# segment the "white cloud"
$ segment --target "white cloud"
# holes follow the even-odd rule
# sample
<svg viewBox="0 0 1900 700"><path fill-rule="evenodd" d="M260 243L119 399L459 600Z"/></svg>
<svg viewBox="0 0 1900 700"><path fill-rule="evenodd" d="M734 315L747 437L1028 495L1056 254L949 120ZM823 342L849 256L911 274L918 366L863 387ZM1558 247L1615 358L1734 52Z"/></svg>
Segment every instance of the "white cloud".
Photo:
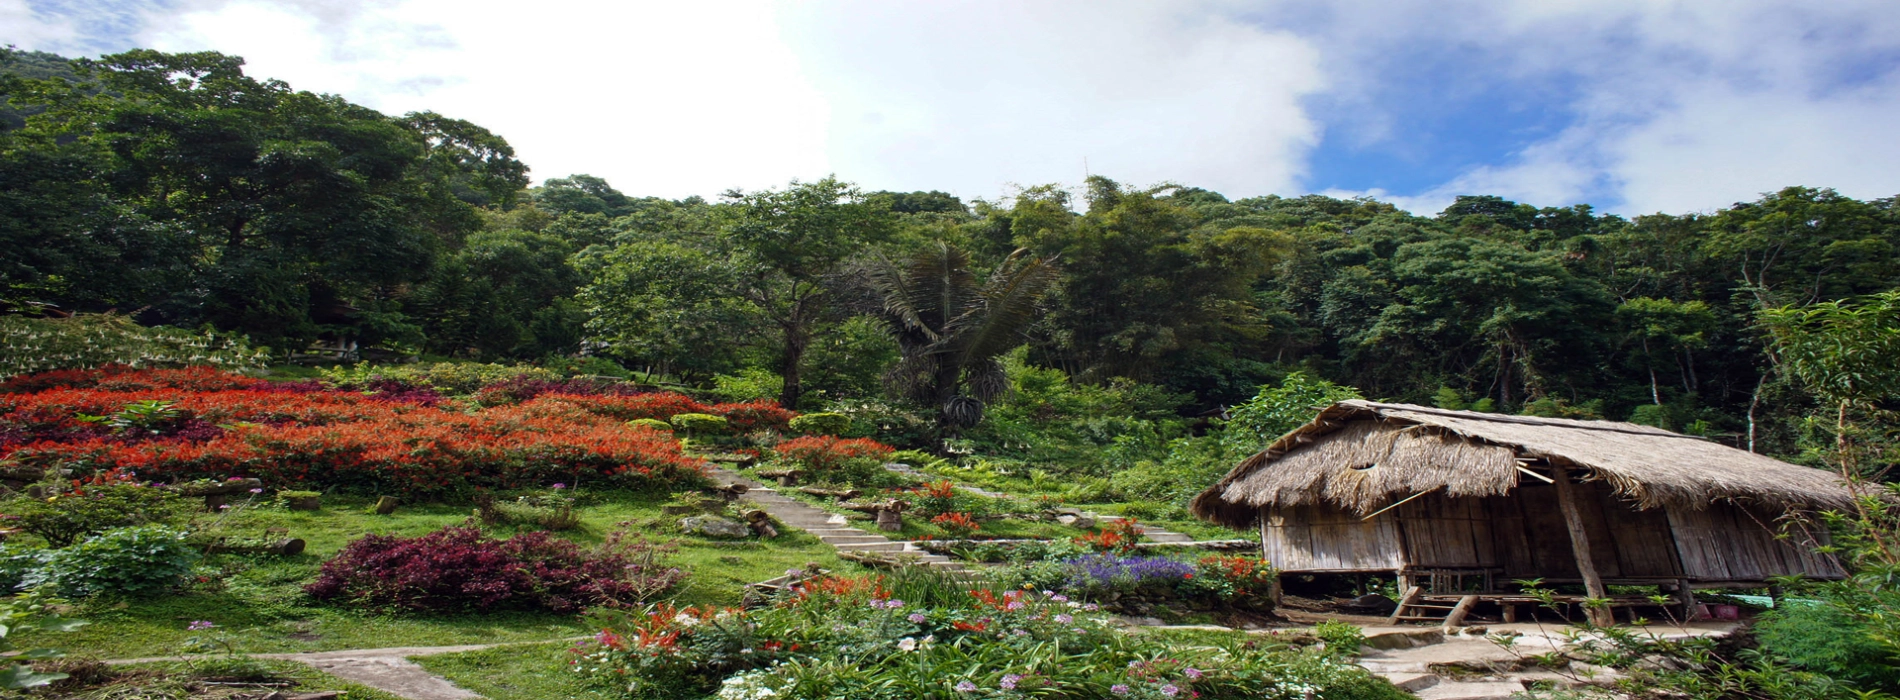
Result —
<svg viewBox="0 0 1900 700"><path fill-rule="evenodd" d="M1886 134L1900 101L1900 81L1890 58L1900 53L1900 5L1889 2L1785 3L1756 0L1711 3L1616 0L1585 2L1360 3L1342 8L1311 35L1328 57L1327 71L1342 78L1333 98L1354 106L1372 105L1381 88L1380 63L1392 46L1427 41L1431 51L1466 51L1479 76L1497 76L1533 85L1574 84L1576 123L1519 151L1506 161L1475 165L1446 183L1397 198L1419 213L1435 212L1458 194L1496 194L1543 206L1588 202L1627 214L1712 210L1790 185L1832 186L1861 199L1900 193L1900 147ZM1374 143L1394 137L1381 127L1392 116L1375 113L1362 119L1354 136Z"/></svg>
<svg viewBox="0 0 1900 700"><path fill-rule="evenodd" d="M73 23L67 18L50 17L34 11L25 0L0 0L0 45L13 44L25 49L56 51L72 46L78 35Z"/></svg>
<svg viewBox="0 0 1900 700"><path fill-rule="evenodd" d="M827 173L829 165L824 149L826 108L779 37L773 7L756 1L647 4L552 2L526 8L517 3L416 0L357 5L340 12L333 6L243 0L203 3L155 17L139 43L167 50L214 49L245 56L254 75L281 77L300 89L332 92L390 113L430 110L476 122L508 138L539 179L584 172L606 177L623 192L663 196L710 195L733 186L757 188Z"/></svg>
<svg viewBox="0 0 1900 700"><path fill-rule="evenodd" d="M830 154L842 174L894 189L952 189L965 196L996 196L1009 184L1079 183L1087 170L1137 184L1178 181L1241 194L1291 193L1318 132L1300 100L1323 87L1314 47L1290 33L1264 30L1206 4L1126 2L998 2L927 3L858 2L803 6L786 28L833 107Z"/></svg>
<svg viewBox="0 0 1900 700"><path fill-rule="evenodd" d="M428 109L477 122L508 137L539 178L586 172L606 177L624 192L670 196L716 193L729 187L759 188L833 172L871 188L952 190L967 196L997 196L1007 183L1080 182L1086 157L1090 170L1140 184L1173 180L1250 193L1292 190L1317 132L1299 101L1322 86L1314 50L1296 37L1236 21L1215 6L1132 3L1011 4L542 3L528 10L512 4L414 0L344 4L255 0L198 0L152 16L138 43L168 50L213 49L246 56L253 74L283 78L300 88L334 93L388 112Z"/></svg>

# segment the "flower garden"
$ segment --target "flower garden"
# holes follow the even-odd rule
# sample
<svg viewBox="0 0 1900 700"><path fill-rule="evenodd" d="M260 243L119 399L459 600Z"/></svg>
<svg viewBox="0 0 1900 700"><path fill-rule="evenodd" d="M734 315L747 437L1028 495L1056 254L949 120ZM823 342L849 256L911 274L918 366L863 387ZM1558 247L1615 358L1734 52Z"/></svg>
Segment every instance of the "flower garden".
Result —
<svg viewBox="0 0 1900 700"><path fill-rule="evenodd" d="M1400 697L1389 685L1322 651L1236 637L1211 645L1127 629L1118 614L1187 617L1218 611L1267 611L1272 570L1256 558L1141 550L1132 519L1083 528L1055 521L1052 501L978 493L885 466L892 460L927 461L869 438L840 438L835 414L796 415L767 402L713 402L613 381L434 369L385 374L339 369L318 380L272 381L218 370L105 368L22 375L0 385L0 474L16 494L0 510L12 536L0 545L0 583L57 596L93 625L65 635L68 643L104 656L154 656L216 634L225 653L557 639L592 632L595 640L556 654L528 651L499 662L528 674L568 665L574 672L535 692L632 698ZM867 501L906 511L890 535L995 565L955 579L913 569L864 569L799 530L742 529L751 502L722 495L706 472L707 459L758 460L750 471L794 473L807 492L783 489L820 507L868 521ZM789 572L802 579L791 592L749 609L736 607L742 585ZM681 512L739 523L737 536L684 529ZM456 669L453 656L429 662L460 682L482 685L483 672ZM28 631L31 642L60 636Z"/></svg>

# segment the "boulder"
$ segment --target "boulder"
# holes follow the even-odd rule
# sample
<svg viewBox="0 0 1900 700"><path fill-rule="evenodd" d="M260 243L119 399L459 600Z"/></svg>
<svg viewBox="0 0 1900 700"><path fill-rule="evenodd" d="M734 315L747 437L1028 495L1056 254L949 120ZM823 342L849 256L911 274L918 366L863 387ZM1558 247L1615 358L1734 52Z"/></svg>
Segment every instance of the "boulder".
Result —
<svg viewBox="0 0 1900 700"><path fill-rule="evenodd" d="M680 522L680 526L684 531L716 538L736 539L749 537L753 532L745 525L722 517L711 515L700 515L684 518Z"/></svg>

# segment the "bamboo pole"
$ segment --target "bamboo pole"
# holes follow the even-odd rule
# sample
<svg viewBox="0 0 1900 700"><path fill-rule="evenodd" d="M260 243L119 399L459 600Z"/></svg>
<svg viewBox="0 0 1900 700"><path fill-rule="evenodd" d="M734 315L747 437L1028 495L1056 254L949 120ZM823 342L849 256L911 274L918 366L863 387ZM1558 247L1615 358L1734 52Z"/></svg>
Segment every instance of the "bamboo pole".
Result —
<svg viewBox="0 0 1900 700"><path fill-rule="evenodd" d="M1607 599L1607 592L1595 566L1589 539L1577 500L1576 491L1565 468L1560 465L1552 465L1552 483L1556 489L1559 503L1570 537L1574 556L1589 598ZM1614 623L1613 611L1606 607L1600 608L1585 607L1590 619L1597 626L1608 626Z"/></svg>

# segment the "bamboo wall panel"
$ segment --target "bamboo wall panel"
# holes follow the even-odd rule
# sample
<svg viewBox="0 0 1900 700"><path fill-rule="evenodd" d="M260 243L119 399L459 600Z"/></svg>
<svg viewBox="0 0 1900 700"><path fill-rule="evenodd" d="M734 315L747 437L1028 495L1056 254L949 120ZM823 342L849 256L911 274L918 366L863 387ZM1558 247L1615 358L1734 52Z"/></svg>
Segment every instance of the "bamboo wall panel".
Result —
<svg viewBox="0 0 1900 700"><path fill-rule="evenodd" d="M1395 516L1405 547L1405 559L1411 568L1490 568L1499 566L1493 537L1493 525L1487 516L1481 498L1453 498L1438 493L1409 502L1380 517Z"/></svg>
<svg viewBox="0 0 1900 700"><path fill-rule="evenodd" d="M1677 549L1686 577L1701 581L1762 581L1769 577L1800 574L1812 578L1833 579L1845 575L1834 557L1812 551L1817 542L1805 538L1776 539L1776 524L1732 504L1718 503L1702 510L1668 508L1668 518L1674 532Z"/></svg>
<svg viewBox="0 0 1900 700"><path fill-rule="evenodd" d="M1283 511L1269 510L1263 514L1261 530L1264 557L1282 571L1348 572L1353 571L1394 571L1403 566L1398 528L1393 520L1382 517L1367 521L1340 509L1318 506L1300 506Z"/></svg>

